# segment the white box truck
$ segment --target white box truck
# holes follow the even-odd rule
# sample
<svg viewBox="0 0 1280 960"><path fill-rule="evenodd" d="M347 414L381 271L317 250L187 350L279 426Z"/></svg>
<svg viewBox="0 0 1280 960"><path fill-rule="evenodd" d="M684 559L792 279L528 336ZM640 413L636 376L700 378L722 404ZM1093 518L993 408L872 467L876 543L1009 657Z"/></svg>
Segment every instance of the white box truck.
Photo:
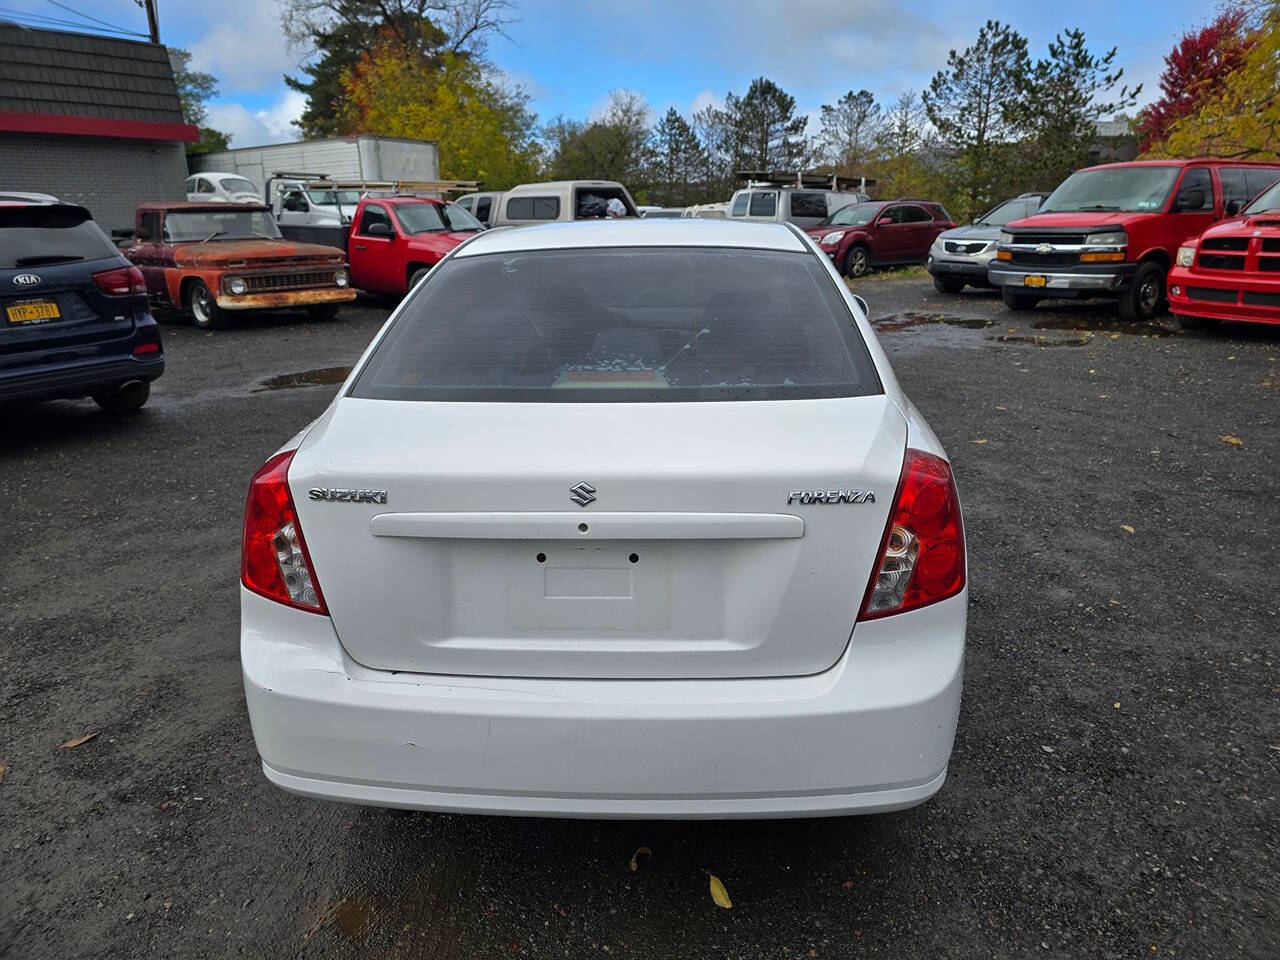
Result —
<svg viewBox="0 0 1280 960"><path fill-rule="evenodd" d="M256 185L270 205L285 237L306 242L332 243L345 236L351 213L360 196L355 191L308 190L306 180L353 181L437 181L439 177L438 151L435 142L371 136L355 136L283 143L193 155L188 158L191 173L218 172L238 174Z"/></svg>

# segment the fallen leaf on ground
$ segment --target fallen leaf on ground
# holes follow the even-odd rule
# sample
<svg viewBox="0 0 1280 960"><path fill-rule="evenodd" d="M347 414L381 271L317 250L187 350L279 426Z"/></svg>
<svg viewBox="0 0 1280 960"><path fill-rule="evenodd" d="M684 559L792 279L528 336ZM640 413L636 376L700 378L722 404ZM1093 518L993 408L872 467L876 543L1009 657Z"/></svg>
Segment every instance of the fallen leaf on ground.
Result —
<svg viewBox="0 0 1280 960"><path fill-rule="evenodd" d="M69 740L59 745L59 749L68 749L77 747L93 739L98 736L98 732L92 732Z"/></svg>
<svg viewBox="0 0 1280 960"><path fill-rule="evenodd" d="M3 763L0 763L0 784L4 783L3 782L4 778L7 768Z"/></svg>
<svg viewBox="0 0 1280 960"><path fill-rule="evenodd" d="M1053 747L1046 745L1041 745L1041 749L1046 753L1050 753L1050 754L1055 752Z"/></svg>
<svg viewBox="0 0 1280 960"><path fill-rule="evenodd" d="M639 868L638 863L638 858L642 855L652 857L652 850L646 846L640 846L635 852L629 862L629 868L632 873L637 872Z"/></svg>
<svg viewBox="0 0 1280 960"><path fill-rule="evenodd" d="M851 880L845 880L841 885L843 889L852 889L855 883Z"/></svg>
<svg viewBox="0 0 1280 960"><path fill-rule="evenodd" d="M1243 446L1244 443L1242 439L1233 435L1220 435L1220 440L1224 443L1237 446Z"/></svg>
<svg viewBox="0 0 1280 960"><path fill-rule="evenodd" d="M1237 357L1236 355L1231 355L1227 357L1228 362L1229 361L1234 361L1238 358Z"/></svg>
<svg viewBox="0 0 1280 960"><path fill-rule="evenodd" d="M979 438L981 439L976 439L971 442L975 444L982 445L988 443L988 438Z"/></svg>
<svg viewBox="0 0 1280 960"><path fill-rule="evenodd" d="M995 409L999 410L1004 411L1007 409L1005 406L999 405L995 405Z"/></svg>
<svg viewBox="0 0 1280 960"><path fill-rule="evenodd" d="M711 898L716 905L722 908L729 909L732 907L732 903L725 887L718 877L714 875L709 875L709 886Z"/></svg>
<svg viewBox="0 0 1280 960"><path fill-rule="evenodd" d="M1116 700L1113 704L1113 708L1117 710L1121 708L1121 702Z"/></svg>
<svg viewBox="0 0 1280 960"><path fill-rule="evenodd" d="M1121 524L1121 529L1125 531L1130 534L1134 534L1136 532L1134 527L1130 525L1126 524Z"/></svg>

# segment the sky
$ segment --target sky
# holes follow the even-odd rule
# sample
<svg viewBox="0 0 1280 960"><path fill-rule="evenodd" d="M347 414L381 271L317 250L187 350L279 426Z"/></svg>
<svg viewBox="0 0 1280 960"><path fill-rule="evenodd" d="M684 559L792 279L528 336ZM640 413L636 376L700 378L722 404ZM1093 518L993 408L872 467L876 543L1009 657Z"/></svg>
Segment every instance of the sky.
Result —
<svg viewBox="0 0 1280 960"><path fill-rule="evenodd" d="M796 98L799 111L810 117L809 134L817 134L820 107L849 90L869 89L886 103L907 90L920 90L946 62L948 51L969 45L985 18L1003 20L1028 38L1033 56L1042 55L1057 31L1079 26L1097 53L1116 47L1126 82L1143 84L1142 103L1156 94L1163 56L1183 32L1202 25L1215 14L1215 0L1077 0L1068 4L1036 0L959 4L942 0L790 0L611 0L607 3L517 0L516 21L491 42L488 54L495 67L530 94L539 117L592 117L603 110L611 90L623 88L641 93L659 116L671 106L685 114L722 99L727 91L742 93L755 76L767 76ZM284 86L281 75L298 71L308 52L290 48L280 29L278 0L158 0L162 41L192 51L194 67L217 76L220 92L209 108L209 125L231 134L233 147L297 139L292 122L303 109L303 97ZM78 13L126 30L146 32L146 16L136 0L0 0L0 20L16 13L80 23L87 33L102 28ZM67 24L41 23L57 29L75 29Z"/></svg>

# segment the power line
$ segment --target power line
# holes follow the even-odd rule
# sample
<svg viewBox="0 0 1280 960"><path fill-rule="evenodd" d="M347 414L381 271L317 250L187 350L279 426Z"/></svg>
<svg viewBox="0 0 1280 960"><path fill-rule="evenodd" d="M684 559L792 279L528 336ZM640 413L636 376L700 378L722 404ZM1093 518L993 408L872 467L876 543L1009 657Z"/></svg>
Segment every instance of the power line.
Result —
<svg viewBox="0 0 1280 960"><path fill-rule="evenodd" d="M128 30L117 25L91 16L84 13L56 0L45 0L53 5L84 19L119 32L126 33L134 33L138 36L145 36L143 34Z"/></svg>
<svg viewBox="0 0 1280 960"><path fill-rule="evenodd" d="M63 26L76 28L83 30L85 25L79 22L36 14L10 8L0 8L0 19L22 25L40 27ZM146 38L146 35L118 28L104 27L103 32L132 37Z"/></svg>

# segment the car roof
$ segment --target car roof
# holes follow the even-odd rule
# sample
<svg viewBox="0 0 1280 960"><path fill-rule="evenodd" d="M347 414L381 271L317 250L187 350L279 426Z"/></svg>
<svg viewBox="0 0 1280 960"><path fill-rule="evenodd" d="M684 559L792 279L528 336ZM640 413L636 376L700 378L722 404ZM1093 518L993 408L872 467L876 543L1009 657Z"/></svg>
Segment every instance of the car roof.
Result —
<svg viewBox="0 0 1280 960"><path fill-rule="evenodd" d="M1123 161L1096 165L1082 169L1124 168L1128 167L1145 166L1155 167L1166 166L1183 167L1194 164L1207 164L1233 166L1255 166L1272 168L1280 166L1280 161L1252 161L1203 156L1194 158L1178 158L1158 159Z"/></svg>
<svg viewBox="0 0 1280 960"><path fill-rule="evenodd" d="M768 222L745 222L687 218L660 219L626 218L628 219L560 222L485 231L457 249L456 256L475 256L488 254L560 249L685 246L690 247L725 247L793 252L807 252L809 248L787 225Z"/></svg>
<svg viewBox="0 0 1280 960"><path fill-rule="evenodd" d="M264 204L252 203L231 203L214 201L202 202L178 201L171 202L155 201L141 203L138 208L141 211L155 212L168 211L174 212L193 211L217 211L238 210L261 211L271 209Z"/></svg>
<svg viewBox="0 0 1280 960"><path fill-rule="evenodd" d="M394 205L399 204L424 202L441 205L447 201L437 198L397 195L383 197L369 196L362 198L370 202L377 202L388 203Z"/></svg>
<svg viewBox="0 0 1280 960"><path fill-rule="evenodd" d="M508 192L527 190L554 189L560 189L574 187L619 187L623 185L617 181L607 180L559 180L520 184L511 188Z"/></svg>

